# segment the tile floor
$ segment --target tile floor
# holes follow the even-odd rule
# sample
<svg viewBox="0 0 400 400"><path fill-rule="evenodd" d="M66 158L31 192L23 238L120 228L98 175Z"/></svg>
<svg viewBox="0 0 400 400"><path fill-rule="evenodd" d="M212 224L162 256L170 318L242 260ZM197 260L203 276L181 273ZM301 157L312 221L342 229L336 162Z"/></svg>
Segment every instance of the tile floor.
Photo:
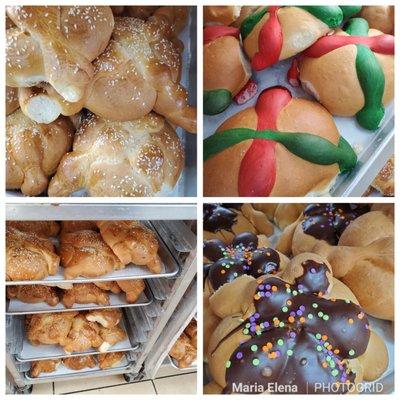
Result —
<svg viewBox="0 0 400 400"><path fill-rule="evenodd" d="M155 379L144 380L140 382L127 384L122 375L116 375L107 377L105 383L105 378L79 379L72 381L68 381L34 385L32 394L114 394L196 394L197 375L195 372L189 373L177 373L177 370L171 366L162 366Z"/></svg>

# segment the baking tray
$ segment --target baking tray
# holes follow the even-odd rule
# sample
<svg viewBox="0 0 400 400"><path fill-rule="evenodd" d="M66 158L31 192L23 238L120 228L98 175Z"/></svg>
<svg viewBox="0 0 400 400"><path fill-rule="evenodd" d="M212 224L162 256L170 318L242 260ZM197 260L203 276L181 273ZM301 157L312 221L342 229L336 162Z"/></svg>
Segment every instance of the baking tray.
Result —
<svg viewBox="0 0 400 400"><path fill-rule="evenodd" d="M184 46L182 57L182 61L181 84L187 89L189 102L191 105L196 106L197 100L197 6L191 6L188 21L185 27L179 35L179 39L183 42ZM172 191L161 192L158 197L164 196L173 197L195 197L197 193L197 135L185 132L182 128L176 126L176 131L180 139L185 151L185 164L181 177ZM25 197L20 191L10 190L6 190L6 196L11 197ZM82 190L71 195L73 197L86 197L87 193Z"/></svg>
<svg viewBox="0 0 400 400"><path fill-rule="evenodd" d="M65 379L72 379L78 377L80 378L86 376L93 378L99 375L103 376L105 372L113 373L118 372L123 372L130 364L130 363L125 355L124 357L118 365L114 367L106 369L102 369L97 365L93 368L86 368L79 370L71 370L61 363L55 371L50 373L42 373L37 377L31 377L29 371L25 372L24 375L25 379L33 384L35 383L39 383L42 381L47 381L50 379L60 380L60 378Z"/></svg>
<svg viewBox="0 0 400 400"><path fill-rule="evenodd" d="M197 360L195 361L189 366L185 368L180 368L178 365L178 364L174 358L169 355L168 356L169 360L171 365L176 369L183 372L184 371L188 372L192 371L197 370Z"/></svg>
<svg viewBox="0 0 400 400"><path fill-rule="evenodd" d="M59 358L63 358L86 355L102 354L102 353L94 349L83 352L67 354L60 345L42 345L34 346L27 340L25 328L24 330L22 350L15 356L16 360L22 362ZM125 331L128 337L123 341L119 342L113 346L107 351L104 353L136 350L140 345L133 340L134 336L131 334L131 330L126 322L126 317L124 313L124 318L121 319L120 325Z"/></svg>
<svg viewBox="0 0 400 400"><path fill-rule="evenodd" d="M151 230L156 234L159 244L158 254L160 258L162 266L161 274L155 274L151 272L145 267L132 264L128 264L125 269L113 271L108 274L93 278L88 278L78 277L74 279L64 279L62 272L62 266L59 267L57 274L53 276L49 276L42 280L10 281L6 281L6 285L22 285L43 284L47 283L52 284L81 283L88 282L122 280L145 279L165 277L173 277L179 273L179 265L172 256L158 232L154 229ZM149 228L152 228L151 224L147 221L140 221ZM55 241L55 245L57 245L58 241Z"/></svg>
<svg viewBox="0 0 400 400"><path fill-rule="evenodd" d="M109 296L110 304L106 306L93 303L83 304L77 304L76 302L72 308L66 308L60 301L56 306L51 306L44 302L38 303L25 303L16 299L7 300L6 305L6 314L9 315L37 314L38 313L65 312L73 310L79 311L110 308L139 307L147 306L153 302L154 298L151 289L145 281L145 289L135 303L127 303L125 297L125 293L123 292L116 294L108 292Z"/></svg>
<svg viewBox="0 0 400 400"><path fill-rule="evenodd" d="M358 162L356 167L352 172L340 174L330 189L328 193L318 193L318 195L333 196L362 196L376 176L394 152L394 101L386 107L385 116L379 130L372 132L360 127L355 118L333 117L340 133L353 147L358 156ZM225 120L238 112L255 104L259 94L266 88L278 85L288 88L294 97L314 98L304 92L302 88L291 87L286 78L292 59L288 59L280 62L265 70L258 72L253 71L252 77L258 84L257 95L245 104L239 106L234 102L223 112L214 116L203 115L204 138L211 136Z"/></svg>

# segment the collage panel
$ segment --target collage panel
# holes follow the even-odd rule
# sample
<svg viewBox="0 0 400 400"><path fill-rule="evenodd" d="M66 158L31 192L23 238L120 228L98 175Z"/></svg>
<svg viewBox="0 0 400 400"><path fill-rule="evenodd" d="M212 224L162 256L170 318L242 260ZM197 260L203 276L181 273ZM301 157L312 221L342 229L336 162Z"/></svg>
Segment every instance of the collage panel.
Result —
<svg viewBox="0 0 400 400"><path fill-rule="evenodd" d="M67 197L152 197L156 196L195 197L197 188L196 166L197 96L197 6L61 6L6 6L6 161L7 165L6 182L7 197L34 196Z"/></svg>
<svg viewBox="0 0 400 400"><path fill-rule="evenodd" d="M391 394L394 387L394 204L370 203L206 203L203 209L203 321L204 394Z"/></svg>
<svg viewBox="0 0 400 400"><path fill-rule="evenodd" d="M195 204L111 204L61 204L9 204L6 208L6 265L5 269L6 301L6 347L7 393L60 394L66 393L85 394L97 393L110 394L162 394L176 390L175 386L179 381L181 394L196 394L197 350L197 273L196 224L197 208Z"/></svg>
<svg viewBox="0 0 400 400"><path fill-rule="evenodd" d="M315 196L349 197L372 196L394 196L394 6L333 6L329 5L303 6L205 6L203 12L203 139L203 196L208 197L292 197Z"/></svg>

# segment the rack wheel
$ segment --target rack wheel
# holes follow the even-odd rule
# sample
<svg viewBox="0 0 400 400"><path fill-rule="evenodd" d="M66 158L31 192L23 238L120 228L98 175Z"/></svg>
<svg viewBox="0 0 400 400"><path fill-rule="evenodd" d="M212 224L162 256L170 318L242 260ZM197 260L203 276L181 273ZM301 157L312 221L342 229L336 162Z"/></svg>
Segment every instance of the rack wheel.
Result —
<svg viewBox="0 0 400 400"><path fill-rule="evenodd" d="M127 383L131 383L139 381L142 379L143 379L144 375L142 372L140 372L136 374L131 373L125 374L123 375L125 380Z"/></svg>
<svg viewBox="0 0 400 400"><path fill-rule="evenodd" d="M15 393L18 394L30 394L32 393L33 385L27 385L23 387L16 387L15 389Z"/></svg>

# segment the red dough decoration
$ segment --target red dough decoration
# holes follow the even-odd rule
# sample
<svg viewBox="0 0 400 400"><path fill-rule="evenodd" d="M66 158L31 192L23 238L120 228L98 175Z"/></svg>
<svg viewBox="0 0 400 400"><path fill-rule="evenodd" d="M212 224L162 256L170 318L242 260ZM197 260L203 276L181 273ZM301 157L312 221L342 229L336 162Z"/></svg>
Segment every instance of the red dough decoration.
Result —
<svg viewBox="0 0 400 400"><path fill-rule="evenodd" d="M276 142L271 140L255 139L243 158L240 166L238 187L239 195L243 197L269 196L275 183L276 175L276 163L275 150ZM257 101L255 108L258 117L257 130L264 130L266 129L277 130L276 122L279 114L284 107L291 101L292 97L289 91L283 87L275 87L264 90L260 95Z"/></svg>
<svg viewBox="0 0 400 400"><path fill-rule="evenodd" d="M239 29L234 27L230 27L221 25L214 25L212 26L208 26L204 28L203 35L203 43L204 45L209 43L219 38L219 37L230 36L235 37L239 40L240 33Z"/></svg>
<svg viewBox="0 0 400 400"><path fill-rule="evenodd" d="M258 43L259 51L254 56L251 62L252 68L257 71L265 69L279 61L279 58L283 44L283 36L281 27L277 13L280 7L276 6L271 6L268 8L269 18L265 24L261 28L258 39Z"/></svg>
<svg viewBox="0 0 400 400"><path fill-rule="evenodd" d="M369 37L367 36L350 36L332 35L323 37L302 53L306 56L313 58L318 58L338 48L348 45L353 45L360 44L369 48L374 52L387 55L394 55L394 36L385 34L376 36Z"/></svg>

